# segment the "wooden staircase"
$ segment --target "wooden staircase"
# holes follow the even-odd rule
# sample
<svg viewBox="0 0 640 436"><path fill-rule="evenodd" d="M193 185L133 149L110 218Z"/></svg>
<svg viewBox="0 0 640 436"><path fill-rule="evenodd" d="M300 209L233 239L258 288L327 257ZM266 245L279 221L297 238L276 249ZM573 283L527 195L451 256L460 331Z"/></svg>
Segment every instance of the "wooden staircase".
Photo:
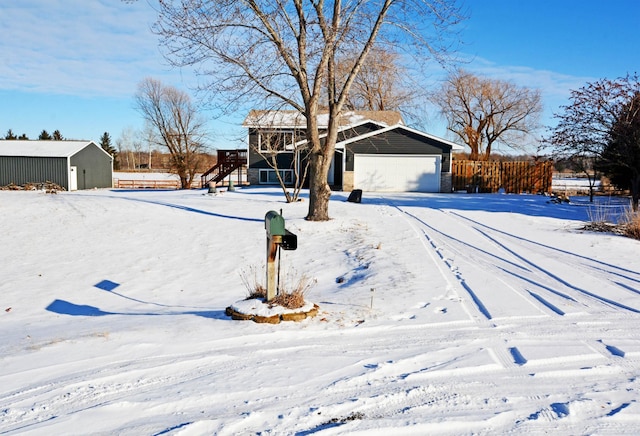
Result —
<svg viewBox="0 0 640 436"><path fill-rule="evenodd" d="M218 150L216 165L201 175L201 187L207 187L210 182L218 183L234 171L247 164L247 150L238 149L236 150Z"/></svg>

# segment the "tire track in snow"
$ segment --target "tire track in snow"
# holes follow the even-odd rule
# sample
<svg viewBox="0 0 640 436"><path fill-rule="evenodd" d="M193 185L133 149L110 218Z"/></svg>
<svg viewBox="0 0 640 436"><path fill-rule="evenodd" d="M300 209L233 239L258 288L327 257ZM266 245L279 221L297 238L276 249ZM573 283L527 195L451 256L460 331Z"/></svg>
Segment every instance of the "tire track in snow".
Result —
<svg viewBox="0 0 640 436"><path fill-rule="evenodd" d="M453 273L459 283L469 294L479 310L488 320L492 319L491 314L477 295L472 287L467 284L458 267L454 265L453 261L443 254L443 246L438 244L427 229L438 231L427 224L423 220L399 208L403 215L407 215L412 219L406 219L417 233L422 235L421 239L426 250L430 257L436 264L443 277L452 285L448 272ZM493 340L491 346L486 350L493 361L500 366L487 369L492 366L477 368L460 368L464 373L482 375L499 371L504 376L506 375L519 383L531 376L528 369L523 372L520 368L528 362L516 345L509 344L507 340ZM407 378L412 381L433 380L432 376L448 378L452 375L447 371L432 371L438 368L425 367L409 375L402 375L403 379ZM530 271L527 267L501 256L503 262L516 267L524 271ZM565 314L548 302L543 306L557 316ZM474 247L456 239L459 242L493 258L497 255L481 248ZM405 405L403 413L415 407L423 407L425 406ZM414 221L420 222L421 226L415 227ZM441 268L440 264L444 264L447 268ZM510 287L513 291L517 292L514 288Z"/></svg>
<svg viewBox="0 0 640 436"><path fill-rule="evenodd" d="M610 326L623 317L621 329L637 316L632 311L625 316L625 308L583 295L573 295L570 288L545 274L533 265L522 262L523 255L513 249L509 251L480 233L490 247L483 245L475 247L466 241L444 233L411 217L406 216L407 221L420 237L426 252L452 289L463 290L467 264L457 265L463 253L460 247L473 249L476 256L480 257L487 274L502 275L510 270L515 271L521 276L514 286L520 295L524 295L554 319L552 324L542 318L536 321L539 325L531 327L532 319L511 318L513 325L508 328L478 321L479 330L474 332L490 356L502 369L489 366L462 367L454 377L445 366L430 366L428 356L386 362L371 367L372 374L349 378L348 386L379 384L389 386L381 395L370 390L354 391L352 403L346 401L340 404L348 409L381 418L395 414L410 417L413 412L425 415L443 413L450 418L465 410L479 410L480 406L472 401L465 403L466 398L478 399L492 405L494 414L507 413L516 410L524 429L528 423L536 422L536 429L571 430L571 424L563 418L575 416L574 405L583 402L571 391L557 398L546 395L531 395L531 392L556 392L558 383L574 386L586 383L600 373L610 371L632 374L637 368L637 361L621 357L624 347L609 346L610 339L600 339L603 335L608 338L616 336ZM490 402L492 379L496 376L513 380L517 393L511 395L505 411ZM588 328L569 315L576 314L576 309L606 310ZM604 415L616 410L617 405L605 410L597 401L592 401L594 411ZM542 358L530 349L545 349L549 344L557 346L552 352L545 352ZM433 387L447 387L447 398L433 395ZM584 343L583 350L564 350L565 344ZM451 353L456 343L443 337L444 349ZM468 380L472 386L457 383L453 386L447 382L451 380ZM452 259L447 250L456 250L460 254ZM502 262L499 269L493 263L497 257ZM491 299L480 301L491 309ZM526 323L526 327L527 336L521 335L521 329ZM478 287L469 287L472 291L480 293ZM417 386L432 388L431 393ZM402 209L398 209L404 215L410 215ZM591 387L599 386L596 380ZM500 427L492 427L497 433ZM549 423L547 428L541 421Z"/></svg>
<svg viewBox="0 0 640 436"><path fill-rule="evenodd" d="M577 268L583 268L586 272L601 271L608 276L618 277L636 284L640 283L640 271L631 270L620 266L598 260L560 248L555 247L525 238L496 228L464 216L459 213L453 212L449 213L463 220L491 231L520 241L527 244L535 245L548 250L548 253L557 253L563 255L562 259L564 263ZM635 291L640 294L640 289ZM613 282L613 278L609 279Z"/></svg>
<svg viewBox="0 0 640 436"><path fill-rule="evenodd" d="M550 316L565 316L567 308L574 312L576 307L599 309L606 307L624 310L636 314L635 308L611 299L603 298L588 291L580 293L583 298L573 297L568 293L576 288L570 282L559 277L550 276L546 271L517 252L484 232L479 232L494 248L475 247L460 239L441 232L418 217L399 208L406 215L420 222L420 228L432 249L438 253L439 260L456 273L457 278L463 276L460 268L452 268L452 264L443 253L445 248L455 249L450 242L457 243L463 247L472 247L476 253L503 261L499 268L504 273L511 273L510 270L516 270L519 277L527 285L522 290L548 312ZM504 374L519 380L541 373L539 369L532 370L526 365L529 361L517 341L510 341L507 348L494 343L489 349L496 362L504 366ZM597 351L615 367L630 370L637 367L637 361L621 360L620 355L623 351L611 346L601 346L599 350L595 342L600 341L594 337L588 341L589 347ZM554 422L566 415L556 413L550 403L546 403L529 417L529 419L546 418L550 422ZM566 355L567 362L581 361L590 362L592 358L590 354L584 357ZM443 244L437 244L428 229L445 238ZM537 286L550 295L545 297L526 287ZM485 259L485 266L496 271L495 265ZM526 368L527 374L514 370L513 366ZM568 370L566 378L570 379L574 375ZM556 359L563 362L562 352ZM561 299L560 303L552 302L552 299ZM483 311L482 307L487 307L483 304L478 310ZM504 255L494 254L497 252L505 253ZM507 256L516 258L510 261ZM578 335L575 340L583 339ZM540 336L547 336L542 331ZM471 297L477 298L474 292ZM461 249L458 254L463 255Z"/></svg>
<svg viewBox="0 0 640 436"><path fill-rule="evenodd" d="M459 284L469 295L479 311L487 320L491 320L492 318L491 314L470 286L466 282L464 278L460 273L458 269L452 262L452 261L444 256L441 249L424 229L420 229L424 238L433 249L437 255L440 261L446 265L449 271L453 273ZM443 270L439 266L438 268L443 276L446 277ZM445 279L451 287L451 282L446 278ZM433 253L428 249L430 255ZM430 257L435 260L433 256Z"/></svg>
<svg viewBox="0 0 640 436"><path fill-rule="evenodd" d="M403 210L398 207L394 207L400 212L400 216L405 220L418 236L421 243L432 262L445 282L447 291L446 297L452 300L460 301L465 312L469 319L478 321L477 315L472 311L456 291L456 283L468 292L469 288L465 288L465 284L455 270L455 267L450 260L445 258L436 243L424 230L415 225L414 221L407 218ZM491 316L481 303L478 307L478 311L488 320L492 319ZM389 206L382 206L382 210ZM427 307L423 303L422 307ZM471 294L473 300L474 295ZM446 268L443 268L443 263Z"/></svg>
<svg viewBox="0 0 640 436"><path fill-rule="evenodd" d="M629 316L633 319L638 311L635 307L601 296L589 291L572 297L569 292L576 287L563 278L545 270L514 249L485 232L479 231L476 226L493 228L456 213L429 209L445 216L454 216L491 243L493 248L477 247L466 241L441 231L430 225L423 219L393 204L410 222L416 221L429 244L424 244L426 249L430 247L438 253L438 257L458 278L463 279L461 269L453 266L453 261L443 254L444 248L457 253L456 260L465 256L466 252L462 251L456 243L490 259L474 258L473 260L479 260L486 269L513 275L525 284L522 288L517 290L519 295L525 294L541 306L546 313L556 316L563 316L570 312L575 313L576 308L621 309L631 312ZM575 257L596 265L591 269L600 270L602 265L606 265L610 273L615 276L621 275L626 279L640 281L640 273L611 264L605 263L520 237L512 237L534 244L539 247ZM431 230L446 239L437 244L427 230ZM539 291L532 289L532 285L548 294L544 296ZM564 258L554 259L562 266ZM501 266L494 265L495 260L504 262ZM586 297L588 302L580 301L579 296ZM494 248L499 249L504 255L497 254ZM625 314L615 311L616 317ZM496 231L511 236L508 232Z"/></svg>
<svg viewBox="0 0 640 436"><path fill-rule="evenodd" d="M416 229L429 244L423 244L433 259L431 251L438 253L439 261L445 264L449 270L453 272L459 284L469 296L474 303L478 311L488 320L496 318L519 316L532 317L541 316L549 316L548 307L542 308L537 300L533 299L525 289L516 287L502 279L503 274L497 273L496 262L519 270L522 275L530 271L529 267L511 254L504 256L491 251L494 246L486 247L476 245L444 232L429 224L426 217L418 216L417 212L428 213L432 210L424 210L410 212L401 207L395 206L401 213L403 217ZM454 266L452 258L458 263L463 263L467 267ZM438 216L447 217L447 214L436 211ZM450 257L443 254L445 250L451 252ZM508 308L501 305L507 302L511 303ZM436 243L435 235L440 236L440 240ZM510 296L518 297L515 301Z"/></svg>
<svg viewBox="0 0 640 436"><path fill-rule="evenodd" d="M208 365L212 362L227 362L233 360L232 356L216 356L212 358L206 353L197 353L190 356L170 356L150 357L128 361L123 361L95 366L90 370L81 371L57 377L44 383L38 383L4 394L0 399L2 406L0 413L0 434L26 430L46 419L53 420L59 417L67 416L122 400L131 395L140 395L158 388L165 389L201 378L205 378L213 374ZM177 370L172 372L170 368L180 369L186 365L190 371Z"/></svg>
<svg viewBox="0 0 640 436"><path fill-rule="evenodd" d="M633 315L639 312L635 308L607 297L603 297L587 290L579 288L568 281L537 265L485 232L477 230L482 234L510 253L519 258L531 266L530 271L540 271L543 275L547 275L571 290L575 290L581 294L591 297L598 307L603 303L615 309L621 309L632 313L627 316L620 312L612 312L613 317L617 318L622 314L622 318L635 319ZM603 358L608 360L612 371L620 372L628 375L630 381L634 380L638 365L638 359L630 356L626 356L623 346L619 347L610 344L616 341L597 339L597 335L590 338L583 343L600 354ZM546 397L538 409L528 416L527 420L542 420L550 423L550 428L558 431L558 421L573 415L573 405L581 400L572 399L562 402L550 402ZM639 274L607 263L608 269L600 267L601 262L581 256L576 256L581 258L580 269L592 275L594 269L613 276L621 276L625 279L636 282L637 278L628 276ZM529 294L558 315L565 315L560 309L529 289ZM562 378L568 380L575 376L576 370L550 370L554 374L553 378ZM538 283L541 288L561 298L575 302L576 299L549 286L543 286ZM516 346L510 348L515 362L526 366L527 360ZM607 415L615 414L631 403L623 403L622 406L611 408ZM622 287L629 287L608 277L606 279ZM526 240L550 250L556 248ZM537 368L532 375L544 375L545 371L541 372ZM575 256L572 252L560 250L563 254ZM588 366L580 368L585 372L593 369ZM533 283L531 279L522 276L519 278ZM585 356L583 361L591 363L591 359ZM583 339L580 335L576 335L575 341ZM639 293L636 289L630 288L631 293ZM594 277L599 282L603 281L601 277ZM530 399L541 400L539 396ZM502 268L505 272L510 273L506 268ZM627 274L618 273L620 270ZM507 232L500 232L509 236ZM592 368L597 372L598 368ZM475 222L465 217L469 221Z"/></svg>
<svg viewBox="0 0 640 436"><path fill-rule="evenodd" d="M491 228L454 212L446 212L437 210L437 214L457 218L459 223L463 224L465 229L472 229L489 241L493 249L478 247L440 230L429 224L423 219L403 210L403 212L418 221L421 225L430 229L446 239L441 245L458 254L458 258L465 260L473 267L478 268L477 262L489 271L494 271L497 281L505 273L538 288L550 297L547 298L531 294L531 290L510 284L508 286L517 294L540 306L544 306L543 312L559 315L578 311L593 308L600 310L607 307L623 309L633 313L640 313L639 309L630 305L589 290L582 286L578 286L534 262L528 258L540 258L540 254L535 251L529 251L527 256L520 254L515 248L511 248L477 227L481 226ZM554 249L552 247L530 241L544 249ZM465 248L476 255L473 257L465 252ZM484 307L491 309L491 304L482 303ZM512 257L515 261L504 261L508 256ZM562 259L557 261L557 265L563 265ZM506 235L511 235L503 231L495 230ZM504 254L500 255L496 254L497 249ZM527 241L526 238L513 237ZM473 293L472 297L477 297L477 293ZM630 273L632 271L621 269ZM521 250L525 247L517 247ZM570 253L560 250L564 253Z"/></svg>
<svg viewBox="0 0 640 436"><path fill-rule="evenodd" d="M595 291L591 291L582 286L573 284L571 279L566 279L538 263L532 261L530 256L523 256L517 250L527 249L523 245L513 248L496 239L496 234L527 244L539 247L544 250L544 256L546 263L550 263L548 259L554 259L555 265L562 265L562 270L573 267L578 268L590 277L589 282L593 280L600 284L604 281L615 284L626 291L630 291L640 296L640 290L635 289L628 285L621 284L611 277L622 277L627 280L640 283L640 272L633 271L611 264L602 262L558 248L520 237L484 224L454 212L449 213L471 224L473 228L482 235L493 242L503 250L508 252L530 267L530 270L537 271L557 282L565 287L578 293L591 298L596 301L635 313L640 313L640 309L611 298L601 295ZM601 271L604 275L596 273L593 271ZM571 261L578 258L579 262ZM495 234L490 235L487 230ZM599 287L593 283L593 287ZM561 259L558 254L562 255Z"/></svg>
<svg viewBox="0 0 640 436"><path fill-rule="evenodd" d="M485 236L493 241L507 251L522 259L522 261L532 266L536 270L537 270L566 287L584 295L588 296L599 302L603 302L615 307L627 310L634 313L640 313L640 310L606 297L602 296L583 288L573 284L568 280L563 278L537 263L533 262L524 256L519 255L516 251L512 250L502 243L499 242L490 236L485 234Z"/></svg>

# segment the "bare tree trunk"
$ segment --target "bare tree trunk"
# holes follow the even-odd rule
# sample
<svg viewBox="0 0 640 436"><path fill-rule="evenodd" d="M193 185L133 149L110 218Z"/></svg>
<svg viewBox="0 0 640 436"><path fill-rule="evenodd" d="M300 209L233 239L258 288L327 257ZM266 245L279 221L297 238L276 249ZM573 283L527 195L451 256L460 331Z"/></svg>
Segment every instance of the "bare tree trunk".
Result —
<svg viewBox="0 0 640 436"><path fill-rule="evenodd" d="M308 212L306 219L310 221L325 221L330 219L328 210L329 200L331 195L331 191L327 181L328 170L330 166L331 161L327 159L321 152L311 154L310 173L309 177L310 181L309 205Z"/></svg>
<svg viewBox="0 0 640 436"><path fill-rule="evenodd" d="M335 150L335 146L337 139L339 125L339 121L342 103L330 103L329 112L329 118L326 135L324 139L324 143L321 143L318 131L317 108L317 104L308 109L310 115L307 119L307 137L312 146L310 165L310 202L308 212L306 219L310 221L326 221L330 219L328 211L331 192L328 182L328 174Z"/></svg>
<svg viewBox="0 0 640 436"><path fill-rule="evenodd" d="M487 146L486 147L483 160L488 161L489 161L492 148L492 142L488 142Z"/></svg>
<svg viewBox="0 0 640 436"><path fill-rule="evenodd" d="M262 157L269 167L273 169L279 185L284 193L287 203L298 202L300 192L304 185L308 174L309 160L308 152L302 156L304 149L295 145L296 141L299 136L294 128L292 133L291 144L286 136L276 134L268 134L265 132L259 132L261 138L260 145L252 145L251 148ZM279 153L290 145L294 147L292 154L292 159L291 166L285 169L293 171L293 179L289 185L282 176L282 170L286 168L280 168L280 163L278 159ZM288 189L292 187L292 192ZM272 126L264 126L267 128Z"/></svg>
<svg viewBox="0 0 640 436"><path fill-rule="evenodd" d="M584 172L587 174L587 177L589 185L589 194L590 202L593 203L594 199L594 192L596 179L596 175L594 172L593 176L587 171Z"/></svg>

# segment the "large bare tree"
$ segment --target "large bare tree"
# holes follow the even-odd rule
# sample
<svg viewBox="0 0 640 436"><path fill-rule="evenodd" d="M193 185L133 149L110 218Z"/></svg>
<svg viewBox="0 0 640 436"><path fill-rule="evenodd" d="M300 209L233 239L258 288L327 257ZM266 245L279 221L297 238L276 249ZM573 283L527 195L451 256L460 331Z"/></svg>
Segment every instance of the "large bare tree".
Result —
<svg viewBox="0 0 640 436"><path fill-rule="evenodd" d="M197 171L204 147L205 128L204 120L200 117L188 94L172 86L166 85L154 78L146 78L139 84L135 99L138 111L142 114L148 126L149 139L153 144L167 149L170 154L170 169L179 176L182 189L189 189Z"/></svg>
<svg viewBox="0 0 640 436"><path fill-rule="evenodd" d="M208 79L206 90L214 97L221 93L227 96L222 101L262 103L269 109L283 104L300 112L306 119L306 138L309 144L310 162L309 173L310 197L307 220L329 220L328 206L331 193L327 180L338 134L340 116L352 86L374 45L401 45L418 58L426 59L425 54L442 55L448 47L442 35L460 18L456 0L368 0L357 1L293 0L159 0L159 19L154 29L160 35L169 61L176 66L193 66ZM329 119L326 134L322 141L318 126L318 111L326 103ZM355 55L353 65L346 75L339 74L337 67L338 61Z"/></svg>
<svg viewBox="0 0 640 436"><path fill-rule="evenodd" d="M521 149L526 138L535 132L539 127L539 118L542 111L541 96L539 90L520 87L511 82L481 77L460 69L450 74L442 86L433 95L433 101L440 109L448 124L448 129L470 147L470 160L487 160L496 142L515 149Z"/></svg>
<svg viewBox="0 0 640 436"><path fill-rule="evenodd" d="M407 72L400 62L399 54L378 48L374 48L360 69L347 96L345 105L352 110L384 111L388 110L399 111L410 103L415 92L405 87ZM357 58L350 58L338 63L338 72L346 77L350 72Z"/></svg>

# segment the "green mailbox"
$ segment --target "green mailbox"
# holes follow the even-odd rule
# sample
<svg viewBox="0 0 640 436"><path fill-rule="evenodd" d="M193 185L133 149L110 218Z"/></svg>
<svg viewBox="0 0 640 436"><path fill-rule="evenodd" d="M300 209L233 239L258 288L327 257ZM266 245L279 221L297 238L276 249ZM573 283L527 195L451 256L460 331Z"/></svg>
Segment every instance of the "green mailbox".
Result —
<svg viewBox="0 0 640 436"><path fill-rule="evenodd" d="M268 237L279 236L283 236L286 234L284 217L275 211L269 211L265 216L265 227Z"/></svg>
<svg viewBox="0 0 640 436"><path fill-rule="evenodd" d="M275 211L268 211L265 216L265 227L267 235L266 244L266 278L267 282L266 287L266 297L267 301L271 301L279 291L278 289L279 277L279 255L280 249L287 250L297 250L297 236L289 231L285 227L285 221L282 215ZM276 269L276 259L278 266L277 271Z"/></svg>
<svg viewBox="0 0 640 436"><path fill-rule="evenodd" d="M273 243L277 245L284 250L297 250L297 236L285 228L285 221L282 215L275 211L269 211L265 216L265 227L268 239Z"/></svg>

